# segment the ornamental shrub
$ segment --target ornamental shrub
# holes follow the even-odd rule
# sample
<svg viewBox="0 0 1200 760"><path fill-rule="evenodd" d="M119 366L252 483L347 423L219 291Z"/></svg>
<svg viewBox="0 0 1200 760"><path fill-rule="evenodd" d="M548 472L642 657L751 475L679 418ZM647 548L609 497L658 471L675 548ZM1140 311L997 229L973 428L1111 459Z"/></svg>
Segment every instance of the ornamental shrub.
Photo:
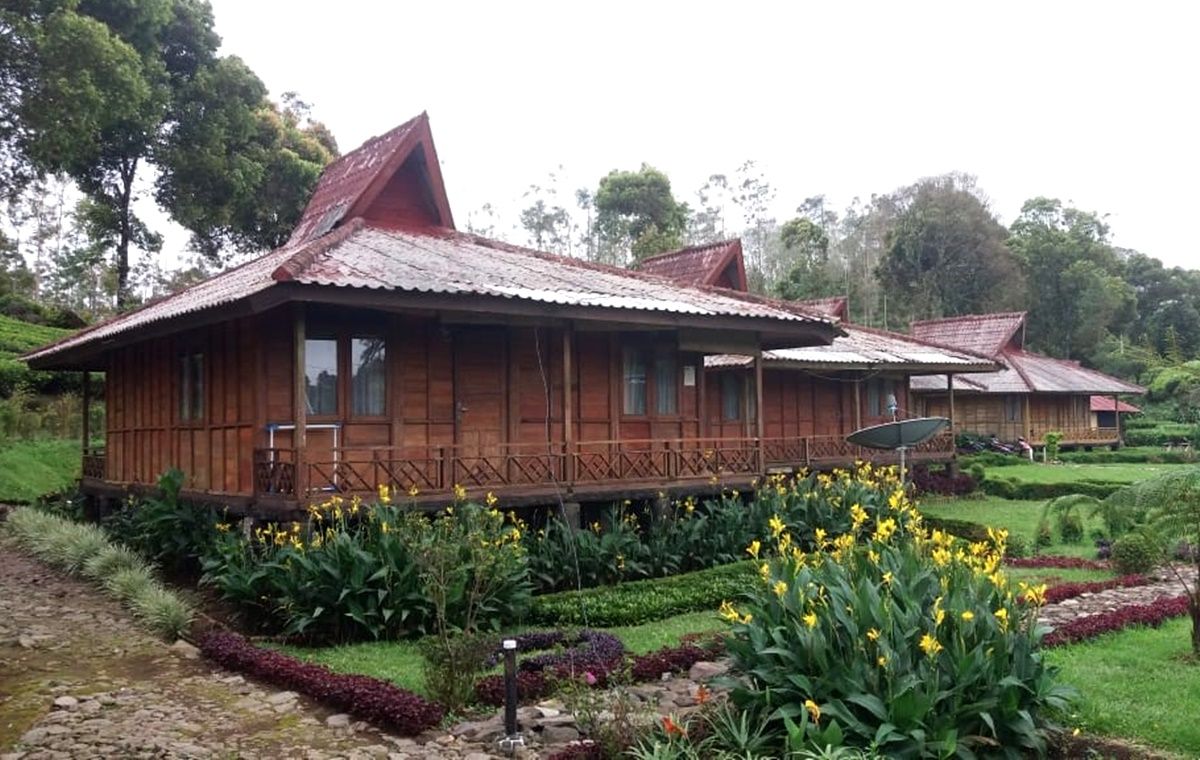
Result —
<svg viewBox="0 0 1200 760"><path fill-rule="evenodd" d="M1161 545L1154 537L1143 531L1134 531L1124 535L1114 541L1111 548L1111 560L1116 570L1122 575L1141 574L1147 573L1163 561L1164 555Z"/></svg>
<svg viewBox="0 0 1200 760"><path fill-rule="evenodd" d="M778 755L799 745L869 748L892 757L943 757L993 751L998 747L1044 752L1047 708L1065 708L1070 692L1055 682L1055 670L1043 661L1034 609L1020 601L1001 570L1004 534L996 533L993 541L964 545L939 530L930 540L917 534L912 541L895 545L837 537L818 555L787 548L762 566L762 578L739 605L725 604L721 614L734 624L727 645L737 672L745 679L730 695L737 705L769 725ZM1042 601L1043 588L1021 590L1021 594Z"/></svg>
<svg viewBox="0 0 1200 760"><path fill-rule="evenodd" d="M140 499L131 498L120 510L105 519L104 528L112 538L132 548L154 563L170 572L190 574L198 573L201 568L202 558L208 554L218 537L215 528L219 521L215 510L182 501L180 495L185 476L179 469L170 469L159 478L157 492Z"/></svg>

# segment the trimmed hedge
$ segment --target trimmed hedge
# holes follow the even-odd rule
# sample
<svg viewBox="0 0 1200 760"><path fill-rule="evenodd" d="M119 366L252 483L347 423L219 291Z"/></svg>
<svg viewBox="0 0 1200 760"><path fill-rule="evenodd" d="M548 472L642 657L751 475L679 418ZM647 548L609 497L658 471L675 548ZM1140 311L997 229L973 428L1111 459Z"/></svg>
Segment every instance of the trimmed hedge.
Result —
<svg viewBox="0 0 1200 760"><path fill-rule="evenodd" d="M1069 463L1092 464L1184 464L1198 462L1196 451L1166 451L1157 447L1151 450L1122 448L1114 451L1104 450L1062 452L1059 457L1061 461Z"/></svg>
<svg viewBox="0 0 1200 760"><path fill-rule="evenodd" d="M1045 636L1042 642L1044 647L1051 647L1074 643L1095 637L1107 633L1138 625L1157 627L1167 620L1188 614L1188 597L1184 596L1160 598L1150 604L1125 606L1111 611L1072 620L1059 626Z"/></svg>
<svg viewBox="0 0 1200 760"><path fill-rule="evenodd" d="M221 666L303 694L334 708L387 728L401 735L410 736L416 735L439 724L445 715L442 706L380 679L359 675L337 674L323 666L304 662L278 651L259 649L237 633L215 632L202 637L199 647L204 656Z"/></svg>
<svg viewBox="0 0 1200 760"><path fill-rule="evenodd" d="M982 491L990 495L1012 500L1046 500L1063 496L1078 494L1091 496L1102 500L1129 483L1092 480L1082 480L1060 483L1035 483L1023 482L1008 478L988 477L980 485Z"/></svg>
<svg viewBox="0 0 1200 760"><path fill-rule="evenodd" d="M1083 595L1118 588L1135 587L1145 585L1150 581L1144 576L1135 574L1122 576L1114 579L1090 582L1070 582L1057 585L1050 588L1046 591L1045 600L1047 604L1052 604Z"/></svg>
<svg viewBox="0 0 1200 760"><path fill-rule="evenodd" d="M664 619L679 614L717 609L721 602L739 597L754 576L755 565L747 561L664 578L643 580L596 588L534 596L528 616L528 622L539 625L562 627L585 625L596 627L628 626Z"/></svg>
<svg viewBox="0 0 1200 760"><path fill-rule="evenodd" d="M987 526L973 522L949 518L940 518L923 515L922 520L923 525L931 530L936 529L971 542L988 541L989 539Z"/></svg>

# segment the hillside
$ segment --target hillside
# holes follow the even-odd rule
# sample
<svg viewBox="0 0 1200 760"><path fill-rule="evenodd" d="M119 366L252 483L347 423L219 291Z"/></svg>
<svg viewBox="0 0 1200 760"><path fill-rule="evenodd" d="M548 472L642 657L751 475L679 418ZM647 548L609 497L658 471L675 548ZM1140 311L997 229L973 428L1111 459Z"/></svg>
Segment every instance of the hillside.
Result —
<svg viewBox="0 0 1200 760"><path fill-rule="evenodd" d="M25 322L11 317L0 315L0 397L7 397L18 387L23 385L35 393L53 393L73 389L76 384L75 379L58 373L30 371L17 357L31 350L71 334L72 330Z"/></svg>

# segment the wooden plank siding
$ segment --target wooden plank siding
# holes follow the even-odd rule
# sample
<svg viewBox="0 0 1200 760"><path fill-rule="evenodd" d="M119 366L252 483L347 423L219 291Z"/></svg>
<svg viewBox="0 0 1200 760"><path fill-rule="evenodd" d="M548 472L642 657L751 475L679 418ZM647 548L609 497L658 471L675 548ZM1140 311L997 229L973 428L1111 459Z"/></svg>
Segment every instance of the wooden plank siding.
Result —
<svg viewBox="0 0 1200 760"><path fill-rule="evenodd" d="M993 435L1004 441L1013 441L1022 436L1035 445L1041 443L1046 432L1055 431L1064 433L1063 443L1114 443L1120 438L1116 428L1097 428L1093 423L1090 411L1090 394L974 394L957 391L955 395L955 427L957 432L987 437ZM947 394L923 393L923 412L929 415L948 416L949 402Z"/></svg>

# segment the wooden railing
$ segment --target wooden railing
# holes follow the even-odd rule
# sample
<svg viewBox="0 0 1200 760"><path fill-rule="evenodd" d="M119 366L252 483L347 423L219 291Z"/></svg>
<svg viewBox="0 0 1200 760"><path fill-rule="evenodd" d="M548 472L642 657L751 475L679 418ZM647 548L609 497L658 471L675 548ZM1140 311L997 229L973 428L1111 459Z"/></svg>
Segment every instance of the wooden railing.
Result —
<svg viewBox="0 0 1200 760"><path fill-rule="evenodd" d="M557 486L567 488L646 483L662 484L755 475L774 469L848 464L858 459L892 463L897 457L892 453L863 449L833 435L783 438L613 440L547 444L501 444L485 447L341 447L328 452L322 459L303 463L297 468L294 451L262 448L255 455L255 485L259 493L374 493L384 484L397 493L413 489L421 493L449 491L456 486L491 490ZM949 456L954 451L950 434L942 434L911 451L912 461Z"/></svg>
<svg viewBox="0 0 1200 760"><path fill-rule="evenodd" d="M82 457L82 467L81 471L82 477L87 478L103 480L106 476L106 449L103 447L93 447L85 450Z"/></svg>
<svg viewBox="0 0 1200 760"><path fill-rule="evenodd" d="M1029 440L1032 446L1039 447L1044 444L1045 434L1049 432L1060 432L1063 436L1060 444L1066 444L1112 443L1119 440L1119 430L1114 427L1106 427L1094 428L1082 427L1036 427L1032 430Z"/></svg>

